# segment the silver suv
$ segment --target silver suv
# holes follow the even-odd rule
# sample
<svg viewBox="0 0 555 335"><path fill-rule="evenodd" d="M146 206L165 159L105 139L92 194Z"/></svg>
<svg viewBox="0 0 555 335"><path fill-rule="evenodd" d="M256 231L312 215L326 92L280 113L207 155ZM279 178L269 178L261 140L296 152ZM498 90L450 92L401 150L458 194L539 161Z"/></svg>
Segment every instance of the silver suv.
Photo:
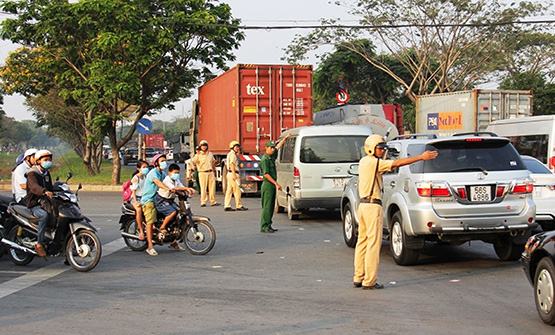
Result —
<svg viewBox="0 0 555 335"><path fill-rule="evenodd" d="M440 153L437 159L405 166L385 175L383 200L384 212L384 237L389 237L391 252L397 265L415 264L426 241L460 244L472 240L481 240L493 244L497 256L502 260L517 260L531 231L536 228L535 217L536 206L532 198L533 183L519 155L508 139L489 133L474 133L437 138L433 135L414 135L398 138L388 143L390 148L388 154L392 159L418 155L427 150L436 150ZM356 245L358 221L355 208L359 205L358 186L358 177L353 177L345 187L341 202L344 240L350 248ZM357 166L352 166L350 173L356 175Z"/></svg>

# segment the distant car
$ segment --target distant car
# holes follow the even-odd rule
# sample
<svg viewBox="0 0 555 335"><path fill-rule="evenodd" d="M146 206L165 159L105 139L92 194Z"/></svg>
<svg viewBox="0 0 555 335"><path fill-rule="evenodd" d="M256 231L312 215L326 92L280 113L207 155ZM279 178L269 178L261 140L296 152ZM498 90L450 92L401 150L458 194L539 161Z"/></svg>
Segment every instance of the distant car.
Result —
<svg viewBox="0 0 555 335"><path fill-rule="evenodd" d="M497 256L504 261L518 260L528 237L537 226L535 222L535 204L532 197L533 187L530 175L518 153L507 139L488 134L477 133L471 135L463 134L456 136L437 138L433 135L411 135L388 142L390 154L400 158L413 157L427 150L439 151L438 159L404 166L383 176L384 236L389 236L392 255L398 265L415 264L426 241L460 244L472 240L480 240L493 244ZM341 210L343 222L343 233L346 244L352 248L356 245L358 225L356 210L359 204L358 177L354 177L346 184L341 202Z"/></svg>
<svg viewBox="0 0 555 335"><path fill-rule="evenodd" d="M150 148L146 148L145 151L145 158L147 162L150 162L150 159L154 157L155 155L164 153L164 150L162 149Z"/></svg>
<svg viewBox="0 0 555 335"><path fill-rule="evenodd" d="M127 165L136 164L138 160L138 149L136 148L126 148L123 153L123 163L121 164Z"/></svg>
<svg viewBox="0 0 555 335"><path fill-rule="evenodd" d="M521 156L522 159L527 169L531 172L531 176L534 181L534 190L533 197L536 204L536 220L541 226L544 231L551 230L555 230L555 175L539 160L530 156Z"/></svg>
<svg viewBox="0 0 555 335"><path fill-rule="evenodd" d="M550 231L531 236L525 246L525 250L521 258L525 274L534 288L534 295L536 307L539 315L543 322L550 325L555 325L555 267L555 231Z"/></svg>

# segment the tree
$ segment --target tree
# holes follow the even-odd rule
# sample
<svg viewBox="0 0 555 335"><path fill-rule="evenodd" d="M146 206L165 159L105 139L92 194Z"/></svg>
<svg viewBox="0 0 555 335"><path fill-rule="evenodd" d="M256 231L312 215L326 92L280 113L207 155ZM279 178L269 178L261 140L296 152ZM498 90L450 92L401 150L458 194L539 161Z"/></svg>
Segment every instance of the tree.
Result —
<svg viewBox="0 0 555 335"><path fill-rule="evenodd" d="M79 106L69 106L63 98L59 94L57 90L53 89L44 95L37 95L26 99L27 106L31 108L37 120L37 124L40 126L46 125L50 134L54 135L70 144L79 157L81 157L90 175L99 174L103 156L102 153L103 136L87 137L86 132L87 122L86 117L87 113ZM96 131L95 134L101 134L101 131Z"/></svg>
<svg viewBox="0 0 555 335"><path fill-rule="evenodd" d="M198 84L211 68L223 68L226 62L234 59L231 51L238 46L244 35L238 29L239 20L232 17L230 6L210 0L85 0L77 2L36 0L32 1L6 1L0 6L4 11L19 15L14 19L7 19L2 22L2 37L27 46L41 58L39 69L40 76L31 74L34 81L25 81L34 89L40 88L42 93L52 88L58 89L64 99L81 107L86 113L87 137L94 136L93 129L106 129L113 155L112 184L119 183L121 165L118 152L133 136L137 122L146 115L152 115L162 108L171 108L173 102L190 95L190 90ZM129 131L118 140L116 126L125 120L131 123ZM35 68L28 60L24 59L28 68Z"/></svg>
<svg viewBox="0 0 555 335"><path fill-rule="evenodd" d="M500 89L528 90L532 90L534 95L533 104L534 115L555 114L555 83L547 81L544 75L535 71L531 72L524 72L511 74L502 81L500 85Z"/></svg>
<svg viewBox="0 0 555 335"><path fill-rule="evenodd" d="M335 46L335 50L324 57L314 74L314 92L315 98L314 105L316 110L320 110L335 104L335 96L339 88L346 88L351 96L351 101L362 103L383 103L398 102L402 95L402 89L399 83L383 72L366 61L356 53L344 47L340 44ZM359 40L360 48L365 50L367 54L375 54L375 48L369 40ZM394 58L386 54L381 55L382 62L389 64L390 67L401 66ZM406 74L401 75L406 77Z"/></svg>
<svg viewBox="0 0 555 335"><path fill-rule="evenodd" d="M350 13L359 18L360 24L374 27L367 29L352 29L348 28L334 29L319 28L304 36L298 35L287 49L287 59L291 62L297 62L305 57L307 52L313 50L324 44L334 44L340 41L342 45L358 55L374 66L387 74L401 85L406 95L414 102L417 95L444 92L471 88L476 84L487 80L490 73L499 66L498 51L505 47L503 36L516 33L522 30L521 26L502 24L544 12L544 6L525 1L508 5L500 0L387 0L360 0L353 3ZM359 43L361 36L370 37L399 62L410 76L405 78L395 69L381 59L379 54L368 53ZM335 4L348 7L353 2L348 0L337 0ZM333 20L322 20L323 24L338 23ZM395 28L386 26L399 25ZM483 24L492 24L487 26L479 26ZM448 23L452 26L440 25Z"/></svg>

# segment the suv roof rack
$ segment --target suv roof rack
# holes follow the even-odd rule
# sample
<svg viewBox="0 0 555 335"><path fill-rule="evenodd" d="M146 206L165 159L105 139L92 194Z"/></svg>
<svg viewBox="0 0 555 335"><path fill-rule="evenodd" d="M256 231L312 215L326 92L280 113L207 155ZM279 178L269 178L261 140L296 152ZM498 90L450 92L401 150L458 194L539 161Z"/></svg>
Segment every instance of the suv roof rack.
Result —
<svg viewBox="0 0 555 335"><path fill-rule="evenodd" d="M436 139L437 137L437 135L435 134L423 133L417 133L413 134L400 135L392 139L392 140L411 139L423 138L428 139Z"/></svg>
<svg viewBox="0 0 555 335"><path fill-rule="evenodd" d="M498 135L496 133L484 131L485 132L470 132L458 133L451 135L454 136L470 136L468 135L475 136L480 136L487 135L491 137L498 137Z"/></svg>

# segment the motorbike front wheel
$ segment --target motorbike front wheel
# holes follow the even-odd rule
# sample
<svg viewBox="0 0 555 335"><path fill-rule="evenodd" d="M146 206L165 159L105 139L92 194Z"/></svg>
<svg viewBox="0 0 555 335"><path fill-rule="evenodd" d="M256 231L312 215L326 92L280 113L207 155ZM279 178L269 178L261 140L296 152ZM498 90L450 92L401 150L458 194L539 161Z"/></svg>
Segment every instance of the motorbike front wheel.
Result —
<svg viewBox="0 0 555 335"><path fill-rule="evenodd" d="M18 232L19 226L13 226L8 233L7 239L21 246L32 248L31 244L37 239L28 232L22 229L21 233L19 235ZM32 253L28 253L21 250L10 248L8 253L10 258L14 264L22 266L29 264L33 260L34 256Z"/></svg>
<svg viewBox="0 0 555 335"><path fill-rule="evenodd" d="M67 259L72 267L79 272L87 272L95 268L101 258L102 248L100 241L94 232L83 229L75 232L75 237L70 236L67 243L66 254Z"/></svg>
<svg viewBox="0 0 555 335"><path fill-rule="evenodd" d="M211 251L215 244L216 240L216 234L215 230L209 221L203 220L196 220L193 225L189 225L184 232L182 242L192 255L204 255Z"/></svg>

